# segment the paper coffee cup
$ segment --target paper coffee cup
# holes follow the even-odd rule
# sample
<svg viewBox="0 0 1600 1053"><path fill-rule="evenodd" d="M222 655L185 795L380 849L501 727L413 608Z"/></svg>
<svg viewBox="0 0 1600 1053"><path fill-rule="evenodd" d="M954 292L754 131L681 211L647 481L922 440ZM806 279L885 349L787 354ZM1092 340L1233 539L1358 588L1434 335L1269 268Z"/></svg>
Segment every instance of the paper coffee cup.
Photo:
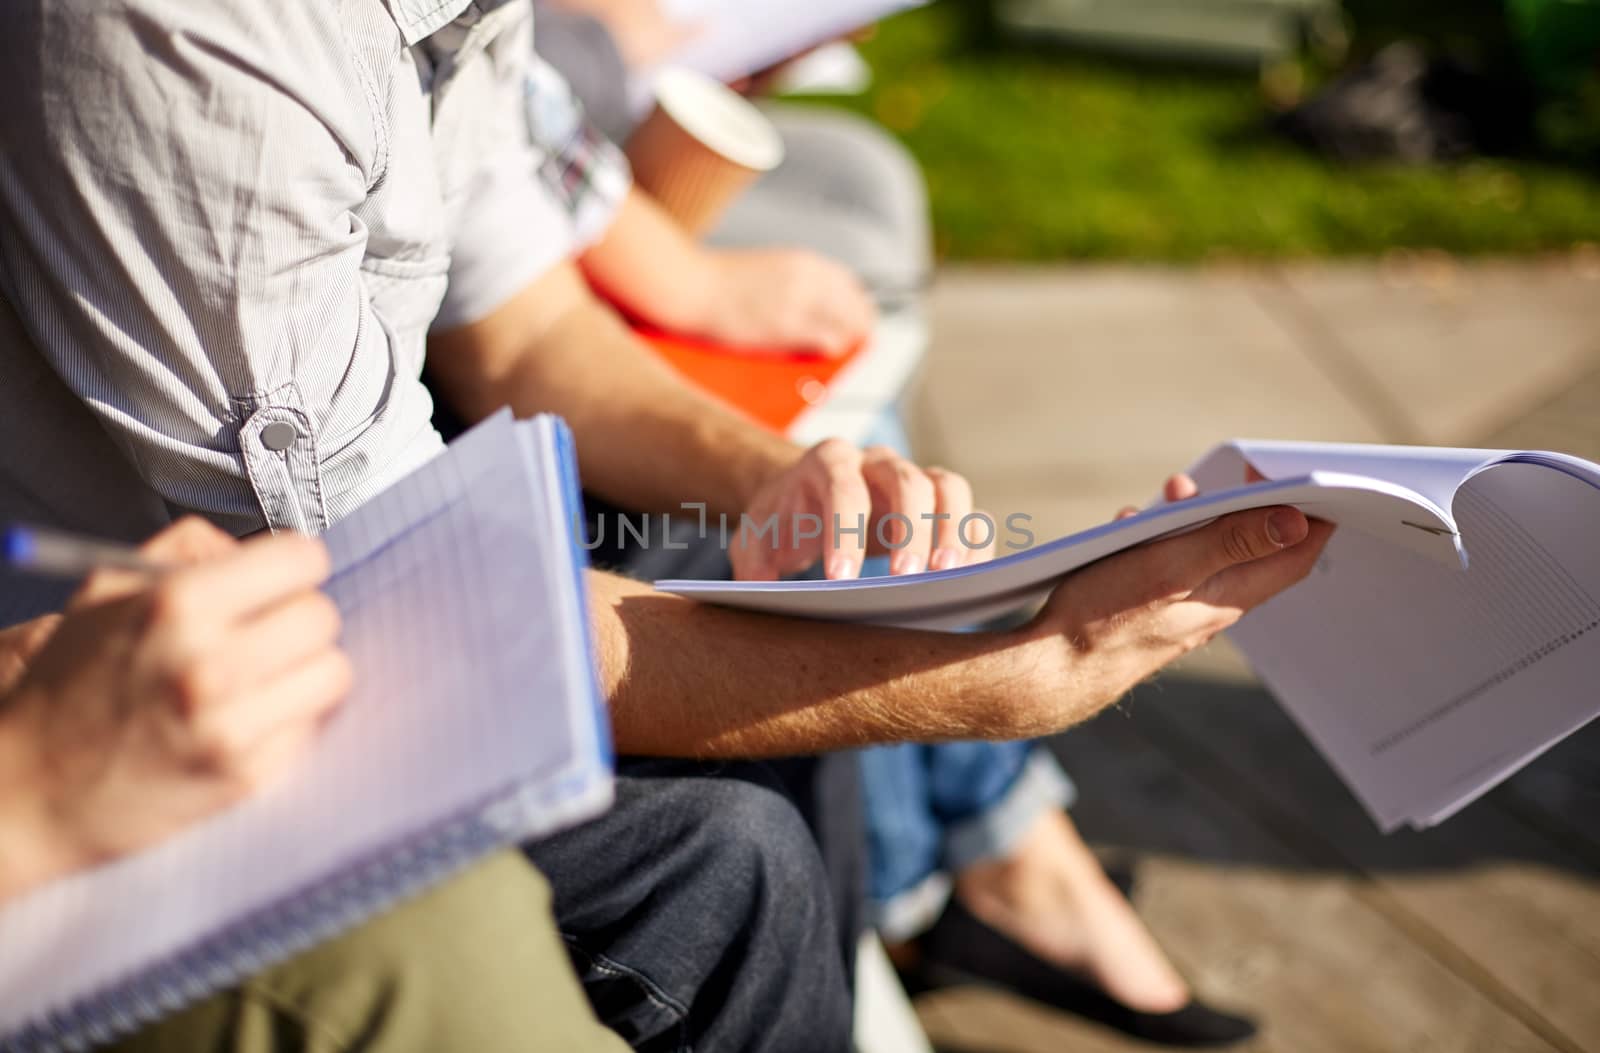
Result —
<svg viewBox="0 0 1600 1053"><path fill-rule="evenodd" d="M655 86L656 107L627 141L625 149L637 184L656 199L690 231L698 236L711 228L736 196L759 175L775 168L783 158L783 141L775 126L757 107L716 79L685 69L670 69L660 73Z"/></svg>

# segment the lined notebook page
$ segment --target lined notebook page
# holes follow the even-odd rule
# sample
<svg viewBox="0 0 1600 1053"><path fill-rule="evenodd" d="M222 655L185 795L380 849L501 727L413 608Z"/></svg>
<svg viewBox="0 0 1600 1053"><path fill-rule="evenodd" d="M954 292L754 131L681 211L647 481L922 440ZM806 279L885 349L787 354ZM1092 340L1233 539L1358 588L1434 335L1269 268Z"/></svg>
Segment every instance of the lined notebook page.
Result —
<svg viewBox="0 0 1600 1053"><path fill-rule="evenodd" d="M328 590L345 614L345 644L357 672L357 687L289 781L138 856L57 882L0 910L0 1037L32 1021L41 1007L60 1009L91 993L107 991L186 950L211 942L211 951L168 976L159 991L146 985L135 1002L219 987L377 905L352 901L335 879L360 868L386 888L404 888L406 867L427 867L430 847L414 835L456 826L455 837L482 845L486 835L478 816L490 804L499 841L530 836L601 809L609 798L609 777L596 728L593 676L583 635L560 623L585 618L574 598L571 541L550 528L559 521L560 479L531 476L516 428L507 414L471 432L433 462L360 510L327 536L337 572ZM288 907L318 932L284 931L270 921ZM317 909L316 896L346 899Z"/></svg>
<svg viewBox="0 0 1600 1053"><path fill-rule="evenodd" d="M1411 554L1358 531L1339 531L1310 581L1261 607L1230 633L1274 692L1385 827L1441 819L1599 712L1592 672L1600 665L1600 552L1591 540L1592 525L1600 516L1600 490L1571 475L1533 464L1507 463L1489 468L1461 488L1454 509L1470 561L1465 571Z"/></svg>

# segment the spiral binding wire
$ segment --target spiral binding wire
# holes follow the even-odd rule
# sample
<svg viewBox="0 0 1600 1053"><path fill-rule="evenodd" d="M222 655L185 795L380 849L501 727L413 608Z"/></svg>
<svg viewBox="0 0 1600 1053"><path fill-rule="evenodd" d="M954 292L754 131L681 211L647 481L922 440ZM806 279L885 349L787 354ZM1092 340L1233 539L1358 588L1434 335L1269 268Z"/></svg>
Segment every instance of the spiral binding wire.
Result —
<svg viewBox="0 0 1600 1053"><path fill-rule="evenodd" d="M261 909L159 965L52 1012L0 1040L3 1053L81 1053L124 1036L344 932L376 914L439 883L478 859L533 833L541 801L519 787L347 867L329 879Z"/></svg>

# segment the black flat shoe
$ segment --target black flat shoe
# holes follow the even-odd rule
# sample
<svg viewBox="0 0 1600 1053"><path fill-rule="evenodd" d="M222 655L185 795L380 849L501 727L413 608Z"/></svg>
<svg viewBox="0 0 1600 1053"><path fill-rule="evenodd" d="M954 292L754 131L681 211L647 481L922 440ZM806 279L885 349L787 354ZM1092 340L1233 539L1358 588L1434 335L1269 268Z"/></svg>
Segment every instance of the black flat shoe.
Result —
<svg viewBox="0 0 1600 1053"><path fill-rule="evenodd" d="M1103 868L1108 878L1126 900L1133 900L1137 883L1136 872L1132 863L1119 861L1103 864Z"/></svg>
<svg viewBox="0 0 1600 1053"><path fill-rule="evenodd" d="M1111 998L1090 980L1042 960L972 915L954 898L934 926L919 941L919 963L903 978L914 993L946 987L973 985L997 987L1096 1022L1144 1041L1174 1047L1197 1048L1231 1045L1254 1037L1258 1028L1251 1019L1213 1009L1195 1000L1170 1013L1148 1013L1135 1010Z"/></svg>

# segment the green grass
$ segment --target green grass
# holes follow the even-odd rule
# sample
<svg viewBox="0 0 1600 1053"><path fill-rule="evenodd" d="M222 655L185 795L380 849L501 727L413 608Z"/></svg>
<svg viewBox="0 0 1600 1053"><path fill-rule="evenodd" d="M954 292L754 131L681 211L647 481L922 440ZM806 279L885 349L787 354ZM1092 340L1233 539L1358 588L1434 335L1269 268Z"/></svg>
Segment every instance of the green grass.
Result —
<svg viewBox="0 0 1600 1053"><path fill-rule="evenodd" d="M907 143L926 169L941 254L952 258L1190 260L1214 257L1282 257L1369 254L1400 247L1439 249L1456 253L1526 253L1600 241L1600 178L1552 162L1487 160L1440 168L1334 166L1264 132L1264 106L1255 76L1122 63L1064 52L985 44L972 24L971 0L945 0L884 24L863 48L877 75L868 95L842 103L879 119Z"/></svg>

